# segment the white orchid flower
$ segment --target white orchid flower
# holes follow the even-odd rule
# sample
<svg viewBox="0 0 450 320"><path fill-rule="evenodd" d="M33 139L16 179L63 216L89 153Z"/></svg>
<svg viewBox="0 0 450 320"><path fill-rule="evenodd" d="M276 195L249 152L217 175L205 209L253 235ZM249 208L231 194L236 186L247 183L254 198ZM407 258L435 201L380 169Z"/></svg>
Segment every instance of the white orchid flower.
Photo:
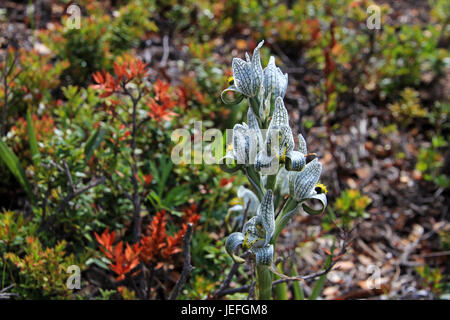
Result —
<svg viewBox="0 0 450 320"><path fill-rule="evenodd" d="M249 189L244 187L245 186L240 186L237 192L237 196L240 204L236 204L229 208L228 211L227 217L234 212L238 212L243 213L247 210L247 216L252 217L256 215L260 202L257 196L254 192Z"/></svg>
<svg viewBox="0 0 450 320"><path fill-rule="evenodd" d="M243 203L243 208L241 209L246 210L247 206L248 207L247 211L247 215L250 217L256 214L259 206L260 204L259 200L255 193L249 189L245 188L244 186L240 186L237 193L238 197L238 198L242 199Z"/></svg>
<svg viewBox="0 0 450 320"><path fill-rule="evenodd" d="M286 155L285 166L280 169L276 179L276 188L281 196L284 196L290 193L289 190L289 171L301 171L306 164L307 145L305 140L302 134L299 134L298 137L299 144L298 151L292 151Z"/></svg>
<svg viewBox="0 0 450 320"><path fill-rule="evenodd" d="M298 136L299 144L298 151L293 150L287 153L285 157L285 168L289 171L301 171L304 167L305 166L307 161L306 157L308 153L307 152L307 147L306 142L303 136L304 135L299 134Z"/></svg>
<svg viewBox="0 0 450 320"><path fill-rule="evenodd" d="M258 205L257 215L246 222L243 228L242 232L236 232L231 234L227 239L226 244L226 250L235 261L240 263L245 261L243 259L235 255L236 250L240 245L245 250L250 250L255 256L257 264L271 265L273 257L273 246L270 242L275 229L275 223L273 199L273 194L271 190L268 190L259 206Z"/></svg>
<svg viewBox="0 0 450 320"><path fill-rule="evenodd" d="M268 170L266 174L276 174L278 171L278 167L279 161L284 162L287 154L289 154L293 151L294 145L294 141L291 128L289 126L289 121L287 109L285 108L284 103L281 97L276 98L274 112L266 134L265 145L265 149L260 150L257 156L255 164L255 169L258 171L264 169Z"/></svg>
<svg viewBox="0 0 450 320"><path fill-rule="evenodd" d="M227 149L227 154L221 160L222 163L231 159L239 166L232 168L228 167L225 163L221 166L223 170L231 173L237 171L241 165L249 166L248 165L254 164L257 153L261 146L263 138L255 115L250 107L247 114L248 123L236 124L233 128L232 144L229 145Z"/></svg>
<svg viewBox="0 0 450 320"><path fill-rule="evenodd" d="M273 115L270 123L268 129L266 137L266 143L268 150L272 150L274 146L276 149L277 155L283 162L287 153L291 152L294 147L294 140L291 129L289 126L289 119L287 110L281 97L277 97L275 101L275 106ZM277 137L279 141L274 141Z"/></svg>
<svg viewBox="0 0 450 320"><path fill-rule="evenodd" d="M277 175L275 187L278 191L279 195L283 197L284 196L288 194L289 194L289 171L282 167Z"/></svg>
<svg viewBox="0 0 450 320"><path fill-rule="evenodd" d="M238 58L233 58L232 63L233 80L234 82L232 85L222 92L222 100L228 104L234 104L238 102L230 100L226 97L226 92L231 91L239 93L249 98L257 96L259 92L263 77L263 71L260 56L260 49L265 41L263 39L254 50L252 58L246 53L246 60Z"/></svg>
<svg viewBox="0 0 450 320"><path fill-rule="evenodd" d="M322 213L325 209L327 202L326 195L323 193L318 193L314 190L320 178L322 167L321 163L320 163L317 158L308 163L301 171L289 171L289 184L290 194L293 199L298 203L304 202L307 200L319 200L321 204L321 208L318 210L313 209L304 203L302 204L303 208L307 213L312 214L318 214Z"/></svg>
<svg viewBox="0 0 450 320"><path fill-rule="evenodd" d="M287 73L283 74L280 68L276 67L275 62L275 58L271 55L268 65L264 68L263 73L263 81L265 90L264 95L264 100L270 95L275 99L278 97L284 98L286 92L288 81L288 77Z"/></svg>

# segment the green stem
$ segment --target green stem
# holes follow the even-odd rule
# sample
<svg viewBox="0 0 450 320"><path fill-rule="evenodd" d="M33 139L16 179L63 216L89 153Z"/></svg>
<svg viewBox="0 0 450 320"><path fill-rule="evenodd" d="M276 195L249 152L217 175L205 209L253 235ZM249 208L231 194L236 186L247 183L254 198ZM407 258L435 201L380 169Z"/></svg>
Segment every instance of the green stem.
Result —
<svg viewBox="0 0 450 320"><path fill-rule="evenodd" d="M249 181L252 185L253 186L260 201L261 201L263 197L263 193L261 187L261 183L259 175L255 170L253 166L248 166L245 171L245 173Z"/></svg>
<svg viewBox="0 0 450 320"><path fill-rule="evenodd" d="M283 209L283 210L276 219L275 224L275 229L274 233L272 237L271 243L275 246L279 235L283 229L289 221L292 216L292 214L296 212L298 203L292 198L289 198L286 203Z"/></svg>
<svg viewBox="0 0 450 320"><path fill-rule="evenodd" d="M303 289L300 283L300 281L293 281L292 285L294 294L295 300L304 300L304 294ZM297 274L295 266L292 263L291 272L291 276L296 276Z"/></svg>
<svg viewBox="0 0 450 320"><path fill-rule="evenodd" d="M259 127L261 128L262 124L261 120L259 117L259 110L260 102L258 98L256 97L254 97L249 99L249 104L253 111L257 119Z"/></svg>
<svg viewBox="0 0 450 320"><path fill-rule="evenodd" d="M213 197L210 204L209 208L206 215L205 228L205 230L210 230L208 229L209 225L209 221L211 220L212 213L216 203L217 199L219 195L219 192L217 192Z"/></svg>
<svg viewBox="0 0 450 320"><path fill-rule="evenodd" d="M274 175L268 175L267 178L267 182L266 187L267 191L269 189L273 191L274 191L275 188L276 178L277 175L276 174Z"/></svg>
<svg viewBox="0 0 450 320"><path fill-rule="evenodd" d="M272 298L272 276L268 266L262 265L257 265L256 268L256 299L261 300L271 300Z"/></svg>
<svg viewBox="0 0 450 320"><path fill-rule="evenodd" d="M274 287L276 299L279 300L288 300L288 298L287 294L288 290L287 283L280 283ZM278 272L283 273L282 263L281 263L277 266ZM278 280L280 277L276 275L274 275L274 279Z"/></svg>

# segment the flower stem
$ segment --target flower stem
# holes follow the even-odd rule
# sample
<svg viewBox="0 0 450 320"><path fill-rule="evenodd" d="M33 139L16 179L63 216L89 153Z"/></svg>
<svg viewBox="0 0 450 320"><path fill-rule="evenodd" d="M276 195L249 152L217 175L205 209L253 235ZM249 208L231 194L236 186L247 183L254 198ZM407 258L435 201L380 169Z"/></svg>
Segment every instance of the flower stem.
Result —
<svg viewBox="0 0 450 320"><path fill-rule="evenodd" d="M268 266L264 265L257 265L256 268L256 298L259 300L271 300L272 298L272 276Z"/></svg>
<svg viewBox="0 0 450 320"><path fill-rule="evenodd" d="M277 176L276 174L274 175L268 175L267 178L266 188L267 190L269 189L273 191L274 191L276 182L276 178Z"/></svg>
<svg viewBox="0 0 450 320"><path fill-rule="evenodd" d="M260 102L258 98L256 97L252 97L254 98L249 98L248 102L253 111L256 116L258 123L259 127L261 128L262 125L262 121L259 116L259 108Z"/></svg>
<svg viewBox="0 0 450 320"><path fill-rule="evenodd" d="M260 201L261 201L263 197L263 193L261 187L261 183L259 175L252 166L250 166L244 171L249 181L255 190L256 193Z"/></svg>
<svg viewBox="0 0 450 320"><path fill-rule="evenodd" d="M277 239L279 235L290 219L293 213L297 210L297 206L298 204L293 198L289 198L286 203L282 211L276 219L275 224L275 229L271 242L275 247L276 245Z"/></svg>

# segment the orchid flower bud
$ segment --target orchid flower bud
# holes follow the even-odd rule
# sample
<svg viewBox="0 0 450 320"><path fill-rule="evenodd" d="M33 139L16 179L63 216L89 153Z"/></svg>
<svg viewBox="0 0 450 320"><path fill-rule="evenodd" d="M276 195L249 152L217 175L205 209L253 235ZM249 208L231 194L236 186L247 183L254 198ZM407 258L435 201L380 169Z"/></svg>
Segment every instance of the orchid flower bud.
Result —
<svg viewBox="0 0 450 320"><path fill-rule="evenodd" d="M275 59L272 55L267 66L263 71L263 75L264 79L263 81L265 90L264 94L266 99L271 94L274 100L279 97L283 98L286 92L288 81L288 77L287 73L283 74L280 68L276 67L275 63Z"/></svg>

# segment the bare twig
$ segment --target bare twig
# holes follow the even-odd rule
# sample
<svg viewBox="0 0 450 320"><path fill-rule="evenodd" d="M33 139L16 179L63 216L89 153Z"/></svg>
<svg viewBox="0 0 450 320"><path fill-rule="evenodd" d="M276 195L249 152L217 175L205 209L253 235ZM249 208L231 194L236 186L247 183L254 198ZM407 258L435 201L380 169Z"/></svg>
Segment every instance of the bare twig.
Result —
<svg viewBox="0 0 450 320"><path fill-rule="evenodd" d="M3 79L4 98L2 110L1 126L0 131L0 136L4 136L6 132L7 122L8 100L9 93L8 90L9 86L14 80L18 76L19 72L8 82L8 78L15 67L18 57L18 53L19 52L15 51L13 60L10 66L8 68L8 46L5 54L5 62L4 69L2 73Z"/></svg>
<svg viewBox="0 0 450 320"><path fill-rule="evenodd" d="M443 228L443 226L440 227L435 230L431 230L428 232L420 236L414 241L406 246L397 263L399 265L401 265L409 267L413 267L423 265L423 263L420 263L409 261L409 256L416 250L420 243L420 242L429 238Z"/></svg>
<svg viewBox="0 0 450 320"><path fill-rule="evenodd" d="M90 189L104 183L107 177L101 177L99 178L92 178L88 184L83 187L79 189L70 190L69 192L60 203L56 211L56 213L49 217L47 221L42 220L39 230L41 232L48 228L55 220L58 215L63 212L69 202L73 199L84 193Z"/></svg>
<svg viewBox="0 0 450 320"><path fill-rule="evenodd" d="M236 293L240 293L249 292L249 291L254 283L253 281L253 283L236 288L232 288L221 291L219 296L223 296Z"/></svg>
<svg viewBox="0 0 450 320"><path fill-rule="evenodd" d="M241 220L241 225L239 226L239 230L243 230L242 229L245 223L245 221L247 217L248 211L251 203L251 199L250 198L248 203L243 214L242 222Z"/></svg>
<svg viewBox="0 0 450 320"><path fill-rule="evenodd" d="M314 279L328 273L332 270L335 265L346 252L348 248L349 244L349 235L351 232L344 231L343 242L339 252L331 262L329 266L323 270L318 272L302 276L287 276L278 272L275 267L271 266L270 270L275 274L282 279L277 280L272 283L273 286L282 283L290 281L302 281Z"/></svg>
<svg viewBox="0 0 450 320"><path fill-rule="evenodd" d="M119 183L115 183L113 180L111 175L108 175L107 178L110 182L110 183L118 188L118 189L126 198L132 202L133 200L132 196L125 190L123 188Z"/></svg>
<svg viewBox="0 0 450 320"><path fill-rule="evenodd" d="M19 294L15 293L13 293L7 292L7 291L15 286L15 284L12 284L6 287L1 290L0 291L0 300L10 299L8 298L12 297L19 297Z"/></svg>
<svg viewBox="0 0 450 320"><path fill-rule="evenodd" d="M170 48L169 43L169 39L168 35L164 35L162 43L163 45L163 53L160 64L161 67L165 67L167 65L168 57L169 59Z"/></svg>
<svg viewBox="0 0 450 320"><path fill-rule="evenodd" d="M286 203L289 198L289 196L285 196L283 199L283 201L279 207L279 208L275 216L275 220L278 217L281 211L284 207Z"/></svg>
<svg viewBox="0 0 450 320"><path fill-rule="evenodd" d="M421 258L429 258L445 256L450 255L450 251L443 251L441 252L433 252L428 254L424 254L416 255L416 257Z"/></svg>
<svg viewBox="0 0 450 320"><path fill-rule="evenodd" d="M278 44L274 42L272 43L271 43L273 48L278 55L280 56L284 63L285 63L290 66L296 65L292 62L292 61L281 49L278 45Z"/></svg>
<svg viewBox="0 0 450 320"><path fill-rule="evenodd" d="M269 269L278 276L282 278L271 283L274 286L281 283L292 281L304 281L314 279L319 277L330 272L336 263L338 261L335 261L330 264L330 266L323 270L319 272L314 273L303 276L297 276L289 277L276 271L274 268Z"/></svg>
<svg viewBox="0 0 450 320"><path fill-rule="evenodd" d="M221 293L227 289L234 275L237 271L239 267L239 265L238 263L234 263L227 276L224 281L214 295L215 296L219 296L223 295Z"/></svg>
<svg viewBox="0 0 450 320"><path fill-rule="evenodd" d="M72 193L72 190L63 200L58 207L57 211L58 213L62 212L69 201L84 193L90 189L104 183L106 179L105 177L100 177L102 178L94 178L85 186L79 189L75 189Z"/></svg>
<svg viewBox="0 0 450 320"><path fill-rule="evenodd" d="M234 275L237 271L240 265L239 263L234 263L227 276L224 281L214 295L216 297L218 297L226 295L227 289L229 286ZM241 258L245 259L250 253L250 251L246 251L241 257Z"/></svg>
<svg viewBox="0 0 450 320"><path fill-rule="evenodd" d="M71 187L71 192L75 192L75 189L72 178L69 168L66 161L64 159L63 161L63 165L64 171L67 177L69 183L70 189Z"/></svg>
<svg viewBox="0 0 450 320"><path fill-rule="evenodd" d="M171 293L168 300L175 300L181 291L183 286L184 286L188 277L194 268L191 264L190 247L190 242L193 230L193 224L189 223L185 234L183 238L184 256L184 263L182 272Z"/></svg>
<svg viewBox="0 0 450 320"><path fill-rule="evenodd" d="M7 292L7 291L15 286L15 284L12 284L6 287L1 290L0 289L0 293L4 293Z"/></svg>
<svg viewBox="0 0 450 320"><path fill-rule="evenodd" d="M151 119L151 117L146 117L140 121L137 125L137 129L141 128L140 127Z"/></svg>
<svg viewBox="0 0 450 320"><path fill-rule="evenodd" d="M45 220L46 222L48 199L51 193L52 187L51 181L50 178L47 185L47 189L42 200L42 214L40 226L39 228L42 228L44 225Z"/></svg>
<svg viewBox="0 0 450 320"><path fill-rule="evenodd" d="M138 90L138 97L134 97L134 95L130 92L126 86L126 83L122 83L122 88L125 94L129 96L132 101L132 119L131 126L132 124L131 141L131 158L132 156L131 170L132 174L130 178L133 186L133 195L132 193L131 198L133 205L133 242L138 242L141 234L141 225L142 221L140 213L141 209L141 198L139 193L138 172L138 164L136 150L137 147L136 142L138 130L137 114L137 110L138 104L142 97L142 90Z"/></svg>

